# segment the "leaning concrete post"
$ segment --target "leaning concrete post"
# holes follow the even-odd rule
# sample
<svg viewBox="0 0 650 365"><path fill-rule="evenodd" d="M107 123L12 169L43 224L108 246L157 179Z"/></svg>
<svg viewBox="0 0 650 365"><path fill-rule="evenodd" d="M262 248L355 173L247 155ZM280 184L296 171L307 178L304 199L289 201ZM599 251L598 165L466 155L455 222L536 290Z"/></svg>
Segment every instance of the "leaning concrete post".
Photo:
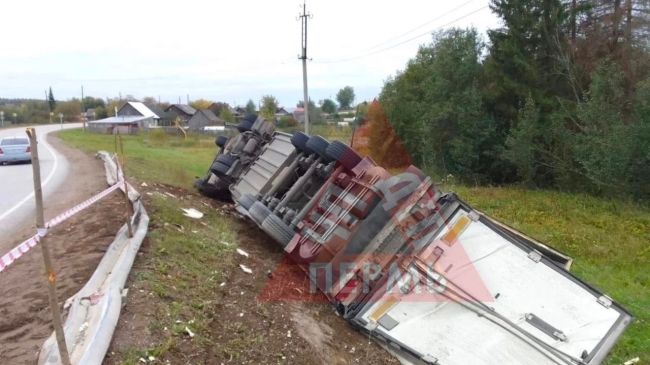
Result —
<svg viewBox="0 0 650 365"><path fill-rule="evenodd" d="M38 155L37 136L34 128L28 128L26 131L30 141L33 174L34 192L36 207L36 224L47 276L48 280L48 286L49 304L51 309L54 328L57 341L60 358L63 365L69 365L71 364L64 334L56 291L56 274L52 266L52 262L46 237L47 229L44 222L43 203L40 170L40 165Z"/></svg>
<svg viewBox="0 0 650 365"><path fill-rule="evenodd" d="M130 201L128 191L128 185L125 174L124 169L124 153L123 144L122 140L121 135L118 135L119 142L120 152L117 165L118 171L118 178L121 170L122 181L124 189L124 193L127 207L126 210L126 216L128 232L128 237L131 238L133 237L133 233L131 221L132 211L133 208Z"/></svg>

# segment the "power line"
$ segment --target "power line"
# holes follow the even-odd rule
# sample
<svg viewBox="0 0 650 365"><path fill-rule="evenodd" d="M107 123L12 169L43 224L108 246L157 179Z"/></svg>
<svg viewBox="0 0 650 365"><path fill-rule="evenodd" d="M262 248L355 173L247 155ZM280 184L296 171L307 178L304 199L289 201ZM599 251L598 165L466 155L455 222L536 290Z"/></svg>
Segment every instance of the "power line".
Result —
<svg viewBox="0 0 650 365"><path fill-rule="evenodd" d="M476 0L469 0L454 8L426 22L421 24L414 28L408 31L390 39L383 42L377 44L367 49L368 50L372 50L378 48L394 41L398 40L403 37L412 33L417 30L429 25L434 22L439 20L447 16L469 4Z"/></svg>
<svg viewBox="0 0 650 365"><path fill-rule="evenodd" d="M340 59L320 61L314 61L317 63L326 64L347 62L363 58L380 53L384 52L410 42L423 36L428 35L435 31L450 25L456 22L488 8L488 6L486 5L462 16L455 19L454 20L439 26L428 31L417 35L400 42L384 48L356 56Z"/></svg>

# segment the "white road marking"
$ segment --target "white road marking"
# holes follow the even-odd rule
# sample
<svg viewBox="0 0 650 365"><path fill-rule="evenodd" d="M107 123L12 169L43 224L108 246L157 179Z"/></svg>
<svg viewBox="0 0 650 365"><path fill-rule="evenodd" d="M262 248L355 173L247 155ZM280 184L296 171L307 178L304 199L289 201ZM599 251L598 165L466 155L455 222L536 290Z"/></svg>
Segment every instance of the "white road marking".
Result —
<svg viewBox="0 0 650 365"><path fill-rule="evenodd" d="M42 189L46 188L45 187L54 175L58 166L58 159L56 155L49 145L45 140L45 135L39 136L43 138L41 142L53 157L54 159L54 163L52 168L49 174L46 178L41 185ZM34 197L34 193L33 191L15 205L2 214L0 216L0 221L6 217L19 208L28 201Z"/></svg>

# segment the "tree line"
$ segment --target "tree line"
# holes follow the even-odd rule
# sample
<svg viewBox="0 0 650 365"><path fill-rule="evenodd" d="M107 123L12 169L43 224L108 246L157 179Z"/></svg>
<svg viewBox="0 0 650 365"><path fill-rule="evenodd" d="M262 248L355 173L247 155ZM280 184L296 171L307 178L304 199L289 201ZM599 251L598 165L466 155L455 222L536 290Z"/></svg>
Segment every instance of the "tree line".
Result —
<svg viewBox="0 0 650 365"><path fill-rule="evenodd" d="M431 44L423 45L402 71L391 77L384 84L379 99L387 117L415 162L437 176L454 175L472 184L497 184L522 183L533 187L578 190L611 195L626 194L645 199L650 198L650 56L649 44L650 4L647 0L528 0L492 0L490 6L503 22L503 28L489 30L487 42L473 29L453 29L435 33Z"/></svg>

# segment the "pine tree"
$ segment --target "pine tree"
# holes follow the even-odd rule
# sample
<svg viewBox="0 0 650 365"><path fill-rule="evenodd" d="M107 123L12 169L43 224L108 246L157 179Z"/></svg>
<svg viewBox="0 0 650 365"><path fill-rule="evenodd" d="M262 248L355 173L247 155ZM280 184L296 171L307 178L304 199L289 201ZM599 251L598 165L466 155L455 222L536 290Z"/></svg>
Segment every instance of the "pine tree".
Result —
<svg viewBox="0 0 650 365"><path fill-rule="evenodd" d="M49 87L48 100L48 104L50 112L52 112L55 110L56 106L56 102L54 97L53 92L51 87Z"/></svg>

